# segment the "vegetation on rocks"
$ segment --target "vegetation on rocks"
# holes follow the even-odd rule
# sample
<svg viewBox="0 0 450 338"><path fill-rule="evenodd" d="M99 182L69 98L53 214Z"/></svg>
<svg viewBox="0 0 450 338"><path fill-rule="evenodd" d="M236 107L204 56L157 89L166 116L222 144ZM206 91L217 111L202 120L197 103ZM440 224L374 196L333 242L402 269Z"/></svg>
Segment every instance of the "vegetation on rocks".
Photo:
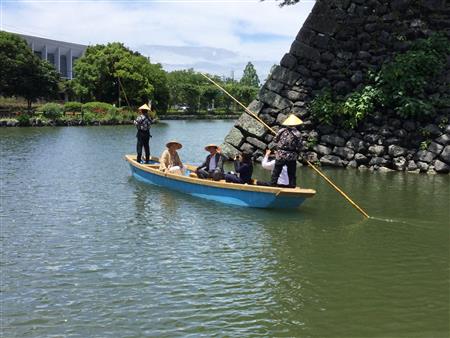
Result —
<svg viewBox="0 0 450 338"><path fill-rule="evenodd" d="M368 84L357 90L350 93L345 98L334 96L328 87L311 102L311 112L321 123L334 124L353 129L368 116L376 112L392 112L396 117L423 120L435 116L436 109L445 105L449 105L450 99L447 92L440 95L429 95L428 93L436 93L440 84L436 79L445 67L446 57L450 52L450 42L445 36L436 34L426 39L420 39L415 42L408 51L395 56L393 60L384 64L379 72L370 76Z"/></svg>

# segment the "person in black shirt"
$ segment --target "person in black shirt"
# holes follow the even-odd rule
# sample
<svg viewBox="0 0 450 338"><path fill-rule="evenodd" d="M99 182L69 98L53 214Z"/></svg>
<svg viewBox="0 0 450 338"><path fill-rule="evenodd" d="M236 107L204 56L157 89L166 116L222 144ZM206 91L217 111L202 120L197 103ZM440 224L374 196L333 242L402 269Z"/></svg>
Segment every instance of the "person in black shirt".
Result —
<svg viewBox="0 0 450 338"><path fill-rule="evenodd" d="M135 119L134 124L137 129L136 139L137 137L137 157L136 161L139 163L141 162L142 154L142 147L145 151L145 163L149 163L150 157L150 153L149 140L151 136L150 133L150 128L153 123L152 118L148 115L151 109L147 104L145 104L138 108L139 112L140 110L140 115Z"/></svg>
<svg viewBox="0 0 450 338"><path fill-rule="evenodd" d="M229 173L225 174L225 178L226 182L245 184L252 184L252 179L253 167L251 154L247 153L243 153L235 157L234 161L235 173Z"/></svg>

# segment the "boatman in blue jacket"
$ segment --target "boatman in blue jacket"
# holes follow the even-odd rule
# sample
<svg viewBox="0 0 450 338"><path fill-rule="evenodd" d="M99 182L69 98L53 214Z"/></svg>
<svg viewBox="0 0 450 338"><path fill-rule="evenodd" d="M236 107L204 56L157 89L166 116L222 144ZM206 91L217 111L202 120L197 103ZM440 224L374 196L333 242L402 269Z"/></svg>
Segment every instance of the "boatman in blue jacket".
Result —
<svg viewBox="0 0 450 338"><path fill-rule="evenodd" d="M138 108L140 115L135 119L134 124L137 129L136 139L137 137L137 162L141 164L142 154L142 147L145 151L145 163L148 164L150 159L150 153L149 140L151 136L150 133L150 128L153 123L153 119L149 115L151 108L146 104L145 104Z"/></svg>

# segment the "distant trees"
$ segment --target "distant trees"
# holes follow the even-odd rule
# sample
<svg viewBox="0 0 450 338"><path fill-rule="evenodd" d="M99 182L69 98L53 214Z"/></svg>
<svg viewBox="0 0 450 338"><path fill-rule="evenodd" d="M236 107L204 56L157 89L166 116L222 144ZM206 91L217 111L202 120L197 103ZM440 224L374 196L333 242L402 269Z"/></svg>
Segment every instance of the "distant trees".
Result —
<svg viewBox="0 0 450 338"><path fill-rule="evenodd" d="M256 70L251 62L248 62L243 72L243 75L240 81L240 84L247 86L259 87L260 85L260 81L257 74Z"/></svg>
<svg viewBox="0 0 450 338"><path fill-rule="evenodd" d="M162 115L170 108L182 107L191 113L211 111L222 112L236 111L238 107L235 102L218 88L193 69L165 72L160 64L154 64L146 57L137 52L131 50L118 42L88 47L84 55L74 63L74 79L61 81L59 74L52 65L36 56L28 46L25 40L17 35L1 31L0 36L0 95L9 96L19 96L27 98L29 110L33 102L40 98L50 99L57 98L59 93L65 93L67 97L75 98L83 102L90 101L99 101L111 104L137 106L151 99L154 109ZM240 81L212 75L208 75L246 106L257 96L260 84L257 73L252 63L248 62Z"/></svg>
<svg viewBox="0 0 450 338"><path fill-rule="evenodd" d="M0 94L7 96L20 96L26 98L29 111L33 102L40 98L53 98L58 96L58 84L60 77L52 65L36 56L28 46L25 40L17 35L8 32L0 31Z"/></svg>
<svg viewBox="0 0 450 338"><path fill-rule="evenodd" d="M211 83L200 74L192 69L187 70L181 70L173 71L167 74L170 94L170 106L175 107L186 106L189 113L196 112L203 110L211 110L227 112L238 109L235 102L215 85ZM250 62L245 69L247 69L246 76L239 82L229 78L223 78L214 75L208 74L208 76L218 83L233 96L245 105L248 105L256 96L259 90L259 79L253 66Z"/></svg>
<svg viewBox="0 0 450 338"><path fill-rule="evenodd" d="M89 46L84 56L77 60L74 67L75 78L72 82L72 88L81 100L93 100L111 103L129 102L130 105L135 106L151 100L156 110L163 112L167 111L169 96L166 73L160 64L153 64L144 56L125 47L122 43L115 42L104 45Z"/></svg>

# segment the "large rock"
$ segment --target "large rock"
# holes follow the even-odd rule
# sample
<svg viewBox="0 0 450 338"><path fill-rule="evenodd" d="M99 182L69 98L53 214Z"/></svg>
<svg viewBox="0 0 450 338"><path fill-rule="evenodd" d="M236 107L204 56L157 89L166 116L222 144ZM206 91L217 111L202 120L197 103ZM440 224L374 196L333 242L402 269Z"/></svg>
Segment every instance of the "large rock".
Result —
<svg viewBox="0 0 450 338"><path fill-rule="evenodd" d="M266 132L267 131L265 126L260 122L253 117L246 113L245 113L241 115L236 124L236 128L237 127L244 130L250 134L259 138L263 136Z"/></svg>
<svg viewBox="0 0 450 338"><path fill-rule="evenodd" d="M280 65L290 69L294 69L297 64L297 58L289 53L286 53L283 57L281 61L280 60Z"/></svg>
<svg viewBox="0 0 450 338"><path fill-rule="evenodd" d="M336 12L331 9L328 1L322 1L316 3L311 14L307 19L303 25L317 32L322 33L326 35L331 35L335 33L339 25L336 19Z"/></svg>
<svg viewBox="0 0 450 338"><path fill-rule="evenodd" d="M313 151L322 156L331 154L332 150L332 149L323 145L316 145L313 147Z"/></svg>
<svg viewBox="0 0 450 338"><path fill-rule="evenodd" d="M296 40L295 39L293 43L291 46L290 53L300 58L304 58L310 60L319 61L320 57L320 52L316 49Z"/></svg>
<svg viewBox="0 0 450 338"><path fill-rule="evenodd" d="M440 159L444 161L445 163L450 164L450 145L447 145L442 152L440 156Z"/></svg>
<svg viewBox="0 0 450 338"><path fill-rule="evenodd" d="M243 136L240 130L236 128L232 128L228 135L225 138L225 142L226 142L232 145L237 148L239 147L243 139Z"/></svg>
<svg viewBox="0 0 450 338"><path fill-rule="evenodd" d="M321 142L323 143L330 144L335 146L339 146L341 147L345 145L345 139L334 134L330 135L323 135L321 138Z"/></svg>
<svg viewBox="0 0 450 338"><path fill-rule="evenodd" d="M437 126L433 124L429 124L424 128L422 129L422 133L428 135L433 136L431 137L436 137L440 136L442 132L441 131L438 126Z"/></svg>
<svg viewBox="0 0 450 338"><path fill-rule="evenodd" d="M292 102L276 93L275 92L263 89L260 93L259 96L260 101L261 101L273 107L277 108L281 110L292 106Z"/></svg>
<svg viewBox="0 0 450 338"><path fill-rule="evenodd" d="M251 144L247 143L243 143L240 148L243 153L253 154L252 153L254 152L255 148Z"/></svg>
<svg viewBox="0 0 450 338"><path fill-rule="evenodd" d="M416 162L418 168L419 168L421 172L426 172L428 169L429 168L429 164L425 162L418 161L417 164Z"/></svg>
<svg viewBox="0 0 450 338"><path fill-rule="evenodd" d="M252 137L248 137L246 140L246 141L254 146L259 149L263 150L267 147L265 143L257 139Z"/></svg>
<svg viewBox="0 0 450 338"><path fill-rule="evenodd" d="M415 160L427 163L433 162L432 161L436 156L435 154L429 151L424 150L420 150L416 153L415 158Z"/></svg>
<svg viewBox="0 0 450 338"><path fill-rule="evenodd" d="M369 162L368 156L367 158L364 154L358 153L354 156L355 161L359 164L365 164Z"/></svg>
<svg viewBox="0 0 450 338"><path fill-rule="evenodd" d="M436 154L440 154L444 147L444 146L440 144L435 142L431 142L429 146L428 145L428 150Z"/></svg>
<svg viewBox="0 0 450 338"><path fill-rule="evenodd" d="M388 161L382 157L372 157L369 163L370 166L382 166L388 164Z"/></svg>
<svg viewBox="0 0 450 338"><path fill-rule="evenodd" d="M388 154L393 157L395 157L404 156L406 153L406 149L402 147L395 145L390 145L388 148Z"/></svg>
<svg viewBox="0 0 450 338"><path fill-rule="evenodd" d="M280 94L284 86L284 84L277 81L271 80L270 80L266 82L264 86L269 90L274 92L278 94Z"/></svg>
<svg viewBox="0 0 450 338"><path fill-rule="evenodd" d="M334 154L342 158L343 159L349 160L353 159L353 158L355 154L354 150L351 149L346 147L334 147L333 151L333 155Z"/></svg>
<svg viewBox="0 0 450 338"><path fill-rule="evenodd" d="M301 75L301 74L284 67L280 66L276 66L272 72L271 77L271 79L288 85L288 86L292 86L300 79Z"/></svg>
<svg viewBox="0 0 450 338"><path fill-rule="evenodd" d="M414 160L409 160L407 164L406 170L407 169L409 171L414 171L418 169L418 167Z"/></svg>
<svg viewBox="0 0 450 338"><path fill-rule="evenodd" d="M347 141L346 146L347 147L354 150L356 152L361 152L365 150L364 142L362 140L358 138L352 137Z"/></svg>
<svg viewBox="0 0 450 338"><path fill-rule="evenodd" d="M405 170L406 166L407 163L405 158L402 156L398 156L400 157L395 157L393 160L393 166L396 170L403 171Z"/></svg>
<svg viewBox="0 0 450 338"><path fill-rule="evenodd" d="M450 144L450 134L442 134L441 136L434 140L438 143L445 146Z"/></svg>
<svg viewBox="0 0 450 338"><path fill-rule="evenodd" d="M232 159L237 155L241 152L240 151L231 145L227 143L224 143L220 146L223 154L230 159Z"/></svg>
<svg viewBox="0 0 450 338"><path fill-rule="evenodd" d="M450 166L444 162L440 161L441 160L436 160L434 164L434 168L436 172L441 173L448 173L450 170Z"/></svg>
<svg viewBox="0 0 450 338"><path fill-rule="evenodd" d="M320 163L325 166L342 167L343 167L343 162L339 157L332 155L325 155L320 159Z"/></svg>
<svg viewBox="0 0 450 338"><path fill-rule="evenodd" d="M381 145L373 145L369 147L369 152L374 155L377 156L381 156L383 155L385 151L385 147Z"/></svg>
<svg viewBox="0 0 450 338"><path fill-rule="evenodd" d="M264 106L264 104L258 100L254 100L248 105L248 109L255 114L258 115L261 111Z"/></svg>

